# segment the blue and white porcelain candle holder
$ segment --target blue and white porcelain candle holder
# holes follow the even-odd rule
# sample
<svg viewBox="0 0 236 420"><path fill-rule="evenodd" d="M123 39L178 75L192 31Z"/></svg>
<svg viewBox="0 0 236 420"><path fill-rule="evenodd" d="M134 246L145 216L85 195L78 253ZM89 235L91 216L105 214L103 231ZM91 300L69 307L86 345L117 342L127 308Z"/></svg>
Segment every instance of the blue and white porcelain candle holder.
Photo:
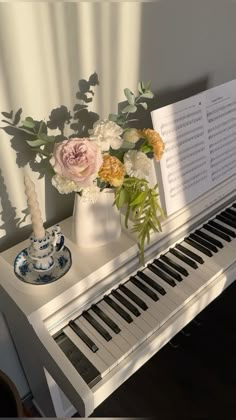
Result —
<svg viewBox="0 0 236 420"><path fill-rule="evenodd" d="M60 278L68 271L71 266L71 254L68 248L64 244L64 236L61 232L59 225L55 225L52 229L45 232L45 236L41 238L35 238L34 233L30 237L30 246L21 251L17 256L14 263L14 270L17 277L25 282L33 284L45 284L50 283Z"/></svg>

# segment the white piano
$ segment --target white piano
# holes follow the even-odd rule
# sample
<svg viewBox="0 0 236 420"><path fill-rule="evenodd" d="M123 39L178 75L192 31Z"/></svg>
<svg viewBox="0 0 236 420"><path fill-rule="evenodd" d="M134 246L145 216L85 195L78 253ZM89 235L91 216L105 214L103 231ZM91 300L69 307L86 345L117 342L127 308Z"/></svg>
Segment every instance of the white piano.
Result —
<svg viewBox="0 0 236 420"><path fill-rule="evenodd" d="M86 250L78 249L71 240L70 218L60 224L66 238L66 245L71 250L73 263L68 273L56 282L46 285L29 285L16 278L13 271L13 261L18 252L28 245L28 241L23 242L1 254L0 305L3 310L26 375L37 408L46 417L69 417L78 411L81 416L86 417L147 361L175 335L236 279L236 205L236 177L232 177L162 222L163 232L154 236L146 250L146 268L139 266L138 251L134 238L124 230L119 240L107 246Z"/></svg>

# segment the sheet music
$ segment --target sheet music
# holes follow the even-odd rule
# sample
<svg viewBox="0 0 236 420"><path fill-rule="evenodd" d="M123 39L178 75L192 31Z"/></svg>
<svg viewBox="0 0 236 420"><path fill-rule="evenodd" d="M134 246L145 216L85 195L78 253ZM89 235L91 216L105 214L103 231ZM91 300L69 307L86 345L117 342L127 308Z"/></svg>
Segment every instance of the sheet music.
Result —
<svg viewBox="0 0 236 420"><path fill-rule="evenodd" d="M165 152L160 163L160 171L157 167L157 175L162 202L164 193L164 208L168 215L180 209L208 190L236 172L236 80L209 90L187 99L151 112L154 129L159 132L165 142Z"/></svg>

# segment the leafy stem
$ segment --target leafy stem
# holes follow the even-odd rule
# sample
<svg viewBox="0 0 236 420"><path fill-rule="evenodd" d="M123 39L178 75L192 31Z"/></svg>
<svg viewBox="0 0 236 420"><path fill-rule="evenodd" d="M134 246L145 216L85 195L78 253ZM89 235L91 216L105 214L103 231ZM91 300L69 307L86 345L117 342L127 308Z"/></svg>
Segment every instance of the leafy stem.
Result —
<svg viewBox="0 0 236 420"><path fill-rule="evenodd" d="M118 209L125 208L125 225L128 229L128 221L130 214L134 224L133 225L132 231L138 235L138 243L140 254L140 261L144 266L144 248L146 243L149 243L150 239L150 232L160 232L161 230L160 218L163 217L163 212L159 204L157 189L157 184L154 188L150 188L147 180L134 177L126 177L121 187L115 188L115 204Z"/></svg>

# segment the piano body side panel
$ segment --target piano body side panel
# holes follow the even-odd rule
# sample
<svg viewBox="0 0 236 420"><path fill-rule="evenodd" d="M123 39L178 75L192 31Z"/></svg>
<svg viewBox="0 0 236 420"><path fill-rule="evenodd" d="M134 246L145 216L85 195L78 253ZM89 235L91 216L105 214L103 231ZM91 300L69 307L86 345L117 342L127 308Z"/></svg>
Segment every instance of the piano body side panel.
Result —
<svg viewBox="0 0 236 420"><path fill-rule="evenodd" d="M43 415L51 417L55 417L55 411L50 394L48 391L48 386L40 359L38 350L35 341L35 334L30 324L25 316L2 286L0 284L0 306L5 317L8 326L19 357L21 361L29 386L38 407Z"/></svg>
<svg viewBox="0 0 236 420"><path fill-rule="evenodd" d="M54 380L47 370L44 367L44 370L48 385L53 402L56 412L57 417L62 418L68 417L72 417L77 411Z"/></svg>
<svg viewBox="0 0 236 420"><path fill-rule="evenodd" d="M54 341L40 320L37 325L32 326L29 321L1 285L0 287L0 305L10 330L11 335L15 345L34 399L36 406L43 415L49 417L57 417L59 413L61 418L68 415L61 410L63 404L55 405L56 400L51 392L48 379L45 374L45 368L51 376L69 398L73 405L80 414L82 416L86 417L94 411L94 405L92 392Z"/></svg>

